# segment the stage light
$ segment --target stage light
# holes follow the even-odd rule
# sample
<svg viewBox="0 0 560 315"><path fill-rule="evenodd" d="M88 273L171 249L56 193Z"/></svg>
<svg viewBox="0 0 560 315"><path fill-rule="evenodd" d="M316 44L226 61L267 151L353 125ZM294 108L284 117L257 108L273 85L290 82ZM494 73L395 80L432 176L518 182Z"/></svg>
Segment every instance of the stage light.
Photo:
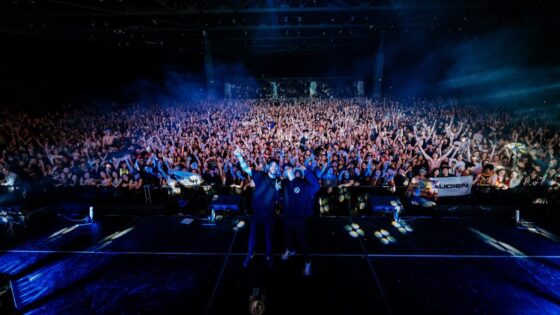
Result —
<svg viewBox="0 0 560 315"><path fill-rule="evenodd" d="M66 234L70 232L79 227L80 226L76 224L76 225L71 226L73 227L68 228L62 232L62 235Z"/></svg>
<svg viewBox="0 0 560 315"><path fill-rule="evenodd" d="M529 223L522 220L520 220L519 223L521 227L517 227L520 228L524 228L531 232L542 236L548 239L557 243L560 243L560 238L548 231L537 226L532 223Z"/></svg>
<svg viewBox="0 0 560 315"><path fill-rule="evenodd" d="M117 239L123 236L128 233L134 229L134 227L131 227L121 231L118 231L106 237L99 242L99 243L103 243Z"/></svg>
<svg viewBox="0 0 560 315"><path fill-rule="evenodd" d="M531 203L535 204L539 204L543 205L548 204L548 200L545 198L538 198L536 199Z"/></svg>
<svg viewBox="0 0 560 315"><path fill-rule="evenodd" d="M89 208L89 217L90 223L93 223L94 219L94 209L91 205Z"/></svg>
<svg viewBox="0 0 560 315"><path fill-rule="evenodd" d="M507 253L512 256L519 257L523 257L527 256L524 253L510 245L504 242L498 240L478 230L473 228L469 228L469 230L470 230L478 236L486 243L491 246L499 250Z"/></svg>
<svg viewBox="0 0 560 315"><path fill-rule="evenodd" d="M118 232L114 234L109 238L112 240L114 240L123 236L128 233L134 229L135 228L131 227L119 232Z"/></svg>

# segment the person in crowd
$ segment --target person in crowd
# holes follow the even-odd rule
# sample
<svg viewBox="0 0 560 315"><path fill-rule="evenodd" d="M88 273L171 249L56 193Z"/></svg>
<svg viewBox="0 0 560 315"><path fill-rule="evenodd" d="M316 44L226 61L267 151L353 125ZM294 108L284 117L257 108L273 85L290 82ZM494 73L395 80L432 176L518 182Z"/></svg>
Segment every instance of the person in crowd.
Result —
<svg viewBox="0 0 560 315"><path fill-rule="evenodd" d="M494 166L493 165L488 163L489 164L484 165L482 172L477 175L473 183L473 186L479 186L485 188L493 187L497 187L497 176L494 170Z"/></svg>
<svg viewBox="0 0 560 315"><path fill-rule="evenodd" d="M507 183L507 179L508 180L506 176L507 172L504 168L501 168L497 171L496 176L495 188L500 190L504 190L509 189L509 187Z"/></svg>
<svg viewBox="0 0 560 315"><path fill-rule="evenodd" d="M3 178L4 179L0 180L0 185L4 187L8 192L13 192L15 189L17 177L17 174L11 171L8 167L4 167L2 170Z"/></svg>
<svg viewBox="0 0 560 315"><path fill-rule="evenodd" d="M522 179L519 175L518 171L514 170L512 170L509 175L509 177L506 182L509 189L513 189L517 187L522 183Z"/></svg>

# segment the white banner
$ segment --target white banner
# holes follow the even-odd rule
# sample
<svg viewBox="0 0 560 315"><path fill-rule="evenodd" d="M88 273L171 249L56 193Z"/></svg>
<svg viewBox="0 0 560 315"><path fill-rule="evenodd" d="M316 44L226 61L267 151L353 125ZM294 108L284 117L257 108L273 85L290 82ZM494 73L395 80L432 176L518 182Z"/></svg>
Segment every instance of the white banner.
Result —
<svg viewBox="0 0 560 315"><path fill-rule="evenodd" d="M437 192L438 197L456 196L460 196L469 195L471 191L473 180L472 176L462 176L460 177L445 177L431 178L432 181L433 179L436 183L435 187L437 188L438 194Z"/></svg>

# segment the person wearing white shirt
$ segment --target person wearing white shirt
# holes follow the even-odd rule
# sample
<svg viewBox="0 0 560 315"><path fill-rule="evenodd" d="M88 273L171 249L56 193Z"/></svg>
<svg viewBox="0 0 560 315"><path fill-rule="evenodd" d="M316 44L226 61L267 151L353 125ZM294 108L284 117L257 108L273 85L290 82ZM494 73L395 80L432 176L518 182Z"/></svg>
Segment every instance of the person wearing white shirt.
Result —
<svg viewBox="0 0 560 315"><path fill-rule="evenodd" d="M7 188L9 192L13 192L15 188L15 182L17 178L17 175L9 170L6 166L2 171L5 178L0 181L0 185L7 187Z"/></svg>

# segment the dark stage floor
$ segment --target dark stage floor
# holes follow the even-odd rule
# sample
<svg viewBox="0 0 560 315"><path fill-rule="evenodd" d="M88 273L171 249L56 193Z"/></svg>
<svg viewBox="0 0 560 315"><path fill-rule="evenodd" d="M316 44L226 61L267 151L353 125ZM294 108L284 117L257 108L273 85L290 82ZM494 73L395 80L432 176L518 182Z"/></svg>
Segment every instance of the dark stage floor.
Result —
<svg viewBox="0 0 560 315"><path fill-rule="evenodd" d="M225 218L214 226L206 226L202 220L196 220L189 225L181 224L182 216L110 216L99 216L93 225L78 226L59 217L44 218L16 241L3 245L0 254L0 272L11 280L16 303L22 313L31 314L248 314L248 300L253 287L260 287L266 295L267 314L474 314L560 314L560 241L554 234L535 226L530 229L517 229L509 218L439 217L405 217L403 225L396 226L387 218L373 217L351 218L316 218L311 223L312 256L313 266L312 275L307 278L302 275L303 257L296 256L283 263L278 256L283 250L280 226L277 227L275 267L268 268L262 255L256 258L248 270L242 267L248 236L247 226L234 232L235 218ZM352 238L345 227L353 223L357 223L366 234L362 237Z"/></svg>

